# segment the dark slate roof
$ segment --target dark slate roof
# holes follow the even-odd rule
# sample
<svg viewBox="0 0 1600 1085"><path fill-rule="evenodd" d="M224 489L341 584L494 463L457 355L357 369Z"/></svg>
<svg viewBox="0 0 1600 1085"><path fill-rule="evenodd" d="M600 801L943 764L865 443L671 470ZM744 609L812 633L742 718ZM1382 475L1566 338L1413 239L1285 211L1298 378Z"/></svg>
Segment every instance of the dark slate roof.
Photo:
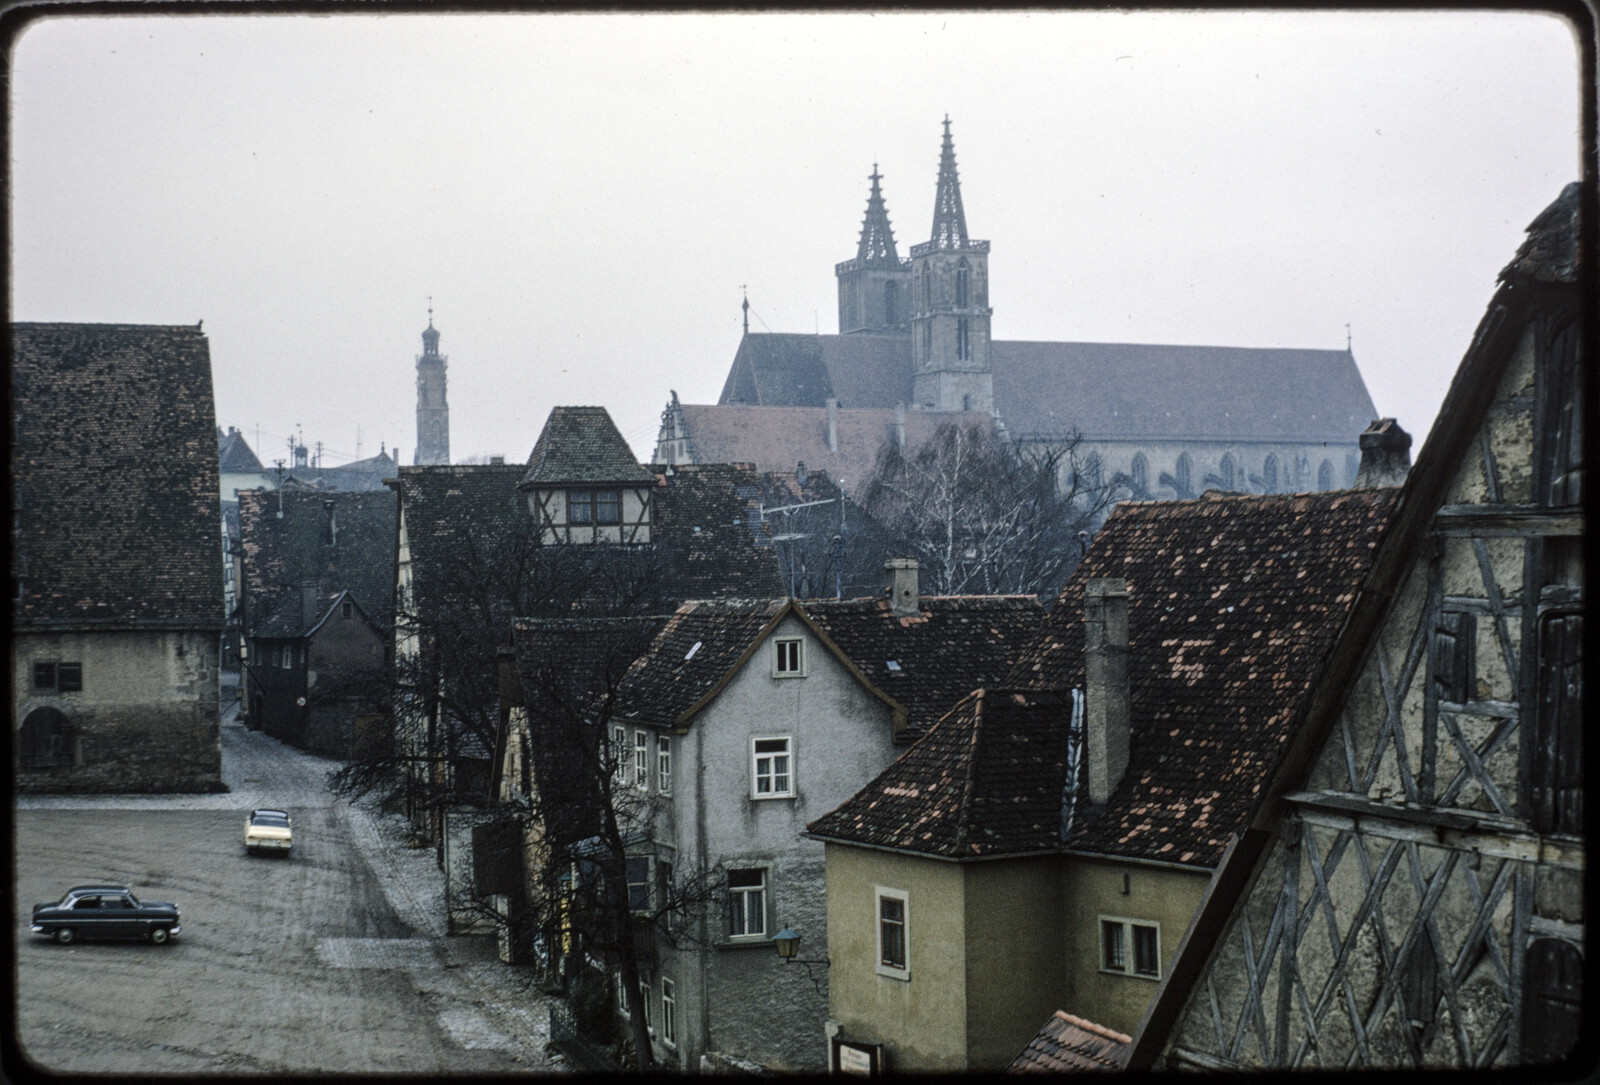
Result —
<svg viewBox="0 0 1600 1085"><path fill-rule="evenodd" d="M1260 440L1328 440L1353 445L1358 434L1378 416L1351 354L1345 350L1324 350L996 340L991 343L994 403L1013 436L1056 435L1075 429L1089 439ZM742 341L718 404L822 408L831 395L845 408L882 409L913 403L909 336L747 334ZM690 439L697 444L702 420L691 419ZM757 456L740 454L768 470L776 466ZM702 459L731 458L708 450Z"/></svg>
<svg viewBox="0 0 1600 1085"><path fill-rule="evenodd" d="M653 481L651 473L638 462L604 407L556 406L552 411L531 453L522 482L523 486L609 483L624 484L647 484Z"/></svg>
<svg viewBox="0 0 1600 1085"><path fill-rule="evenodd" d="M245 631L248 636L292 638L308 635L346 590L368 617L386 627L392 621L396 517L396 497L391 491L351 492L270 491L257 489L238 492L243 570ZM329 504L338 530L335 543L329 543ZM284 517L277 518L280 502Z"/></svg>
<svg viewBox="0 0 1600 1085"><path fill-rule="evenodd" d="M1582 189L1580 182L1570 182L1556 200L1536 217L1527 229L1527 235L1511 262L1500 272L1499 281L1507 283L1526 281L1576 283L1581 269L1580 217Z"/></svg>
<svg viewBox="0 0 1600 1085"><path fill-rule="evenodd" d="M899 736L903 741L919 735L974 689L999 682L1038 632L1044 611L1033 596L923 596L918 618L893 617L888 599L808 600L803 607L814 621L871 682L907 709L907 730ZM899 665L899 671L889 668L890 661Z"/></svg>
<svg viewBox="0 0 1600 1085"><path fill-rule="evenodd" d="M616 714L621 718L667 726L685 725L693 708L731 674L741 660L756 646L758 635L778 620L790 604L784 599L693 601L681 605L655 638L648 653L633 664L618 690Z"/></svg>
<svg viewBox="0 0 1600 1085"><path fill-rule="evenodd" d="M811 823L807 830L816 836L951 858L1052 850L1058 843L1066 747L1064 722L1071 709L1068 695L1050 691L1024 692L978 689L962 700L899 758L840 807Z"/></svg>
<svg viewBox="0 0 1600 1085"><path fill-rule="evenodd" d="M492 555L530 521L523 496L515 489L526 468L518 464L399 466L395 486L406 523L413 578L413 608L426 620L440 617L457 604L450 590L451 570L459 566L461 555L469 549L481 555Z"/></svg>
<svg viewBox="0 0 1600 1085"><path fill-rule="evenodd" d="M1121 1069L1132 1037L1058 1010L1008 1068L1008 1072L1057 1072L1112 1071Z"/></svg>
<svg viewBox="0 0 1600 1085"><path fill-rule="evenodd" d="M772 596L784 592L777 561L760 517L761 497L758 474L750 464L721 464L683 465L657 477L653 534L666 562L668 592L675 599Z"/></svg>
<svg viewBox="0 0 1600 1085"><path fill-rule="evenodd" d="M1116 507L1009 680L1015 684L1057 689L1083 686L1083 592L1089 577L1125 577L1129 591L1130 763L1121 782L1104 808L1089 811L1083 795L1069 847L1210 866L1219 859L1228 838L1252 812L1362 583L1398 503L1396 488L1294 495L1206 495L1194 501L1124 503Z"/></svg>
<svg viewBox="0 0 1600 1085"><path fill-rule="evenodd" d="M223 622L223 593L218 516L219 467L209 344L196 326L16 323L11 325L11 391L14 422L11 471L14 504L13 569L23 582L13 613L17 623L91 622L121 625L154 622L206 628Z"/></svg>
<svg viewBox="0 0 1600 1085"><path fill-rule="evenodd" d="M749 462L762 472L792 472L802 460L810 471L824 470L848 492L861 493L871 478L878 454L886 442L896 439L896 412L891 403L888 408L856 409L842 408L837 411L837 451L830 450L827 439L827 411L821 407L681 405L691 457L698 462ZM941 423L954 422L965 428L974 424L992 426L992 417L984 412L931 412L908 410L905 416L907 445L914 448L928 441Z"/></svg>
<svg viewBox="0 0 1600 1085"><path fill-rule="evenodd" d="M245 472L259 473L264 471L263 465L247 443L242 433L236 428L230 427L229 432L219 438L219 462L221 471L234 473Z"/></svg>
<svg viewBox="0 0 1600 1085"><path fill-rule="evenodd" d="M811 828L819 836L951 857L1036 851L1060 844L1071 689L1083 687L1083 589L1090 577L1126 577L1129 589L1130 763L1110 802L1095 808L1078 785L1065 848L1209 867L1252 810L1343 622L1396 504L1396 489L1279 496L1209 494L1197 501L1119 504L1006 682L1038 691L1024 698L998 691L964 701L874 782Z"/></svg>

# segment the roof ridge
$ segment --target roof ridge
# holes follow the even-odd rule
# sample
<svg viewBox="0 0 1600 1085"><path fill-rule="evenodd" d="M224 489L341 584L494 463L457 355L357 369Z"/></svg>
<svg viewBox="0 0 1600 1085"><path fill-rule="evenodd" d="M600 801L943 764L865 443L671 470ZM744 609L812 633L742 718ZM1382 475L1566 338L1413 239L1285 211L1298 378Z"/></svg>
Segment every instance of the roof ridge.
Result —
<svg viewBox="0 0 1600 1085"><path fill-rule="evenodd" d="M1056 1010L1054 1016L1087 1031L1111 1040L1124 1044L1131 1044L1132 1040L1131 1036L1124 1034L1062 1010Z"/></svg>

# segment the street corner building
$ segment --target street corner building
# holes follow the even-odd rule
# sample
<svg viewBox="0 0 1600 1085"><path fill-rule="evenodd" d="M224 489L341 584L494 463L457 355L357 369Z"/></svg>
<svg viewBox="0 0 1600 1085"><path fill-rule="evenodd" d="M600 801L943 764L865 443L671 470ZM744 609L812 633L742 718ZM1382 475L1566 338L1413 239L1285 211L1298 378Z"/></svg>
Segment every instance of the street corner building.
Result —
<svg viewBox="0 0 1600 1085"><path fill-rule="evenodd" d="M1585 335L1593 335L1594 270L1581 256L1579 222L1593 229L1594 192L1574 183L1530 225L1526 242L1506 269L1402 490L1397 513L1283 758L1259 779L1267 798L1240 830L1129 1050L1128 1067L1224 1070L1275 1068L1507 1068L1571 1060L1550 1073L1574 1076L1595 1065L1594 1036L1581 1030L1585 932L1581 677L1584 610L1581 406Z"/></svg>
<svg viewBox="0 0 1600 1085"><path fill-rule="evenodd" d="M219 480L211 364L207 341L198 326L16 323L11 325L13 580L12 694L16 784L19 792L204 792L221 788L218 669L224 610L217 509Z"/></svg>

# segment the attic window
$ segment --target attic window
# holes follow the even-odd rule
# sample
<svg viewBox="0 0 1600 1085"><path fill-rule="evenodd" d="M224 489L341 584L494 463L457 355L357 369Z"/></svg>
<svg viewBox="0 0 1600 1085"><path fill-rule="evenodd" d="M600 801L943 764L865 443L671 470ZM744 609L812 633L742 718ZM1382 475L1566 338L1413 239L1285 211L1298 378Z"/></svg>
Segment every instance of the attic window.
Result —
<svg viewBox="0 0 1600 1085"><path fill-rule="evenodd" d="M686 662L692 659L702 646L702 641L696 641L686 654L684 658Z"/></svg>
<svg viewBox="0 0 1600 1085"><path fill-rule="evenodd" d="M341 617L347 619L353 617L353 602L347 599L341 603Z"/></svg>
<svg viewBox="0 0 1600 1085"><path fill-rule="evenodd" d="M886 666L889 671L895 673L899 673L903 670L900 664L897 660L886 660Z"/></svg>

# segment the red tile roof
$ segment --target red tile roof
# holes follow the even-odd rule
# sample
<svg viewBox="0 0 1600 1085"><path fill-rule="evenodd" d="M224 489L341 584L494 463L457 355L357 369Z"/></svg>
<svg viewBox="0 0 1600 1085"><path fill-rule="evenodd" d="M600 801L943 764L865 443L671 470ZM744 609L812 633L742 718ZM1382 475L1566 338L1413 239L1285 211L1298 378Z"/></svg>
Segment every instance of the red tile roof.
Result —
<svg viewBox="0 0 1600 1085"><path fill-rule="evenodd" d="M1131 1040L1129 1036L1068 1013L1058 1010L1008 1068L1008 1072L1067 1072L1120 1070Z"/></svg>

